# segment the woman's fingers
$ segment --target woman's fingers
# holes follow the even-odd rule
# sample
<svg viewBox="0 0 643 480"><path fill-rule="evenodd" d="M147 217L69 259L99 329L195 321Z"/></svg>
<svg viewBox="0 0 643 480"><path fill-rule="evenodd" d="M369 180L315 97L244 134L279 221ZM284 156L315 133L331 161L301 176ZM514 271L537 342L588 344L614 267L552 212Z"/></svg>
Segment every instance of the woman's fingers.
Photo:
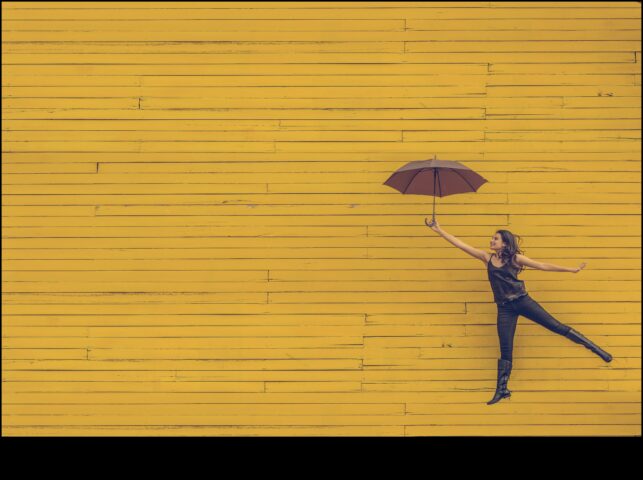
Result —
<svg viewBox="0 0 643 480"><path fill-rule="evenodd" d="M430 227L433 231L438 232L440 231L440 228L438 223L436 219L433 219L429 222L427 222L427 217L425 217L425 224Z"/></svg>

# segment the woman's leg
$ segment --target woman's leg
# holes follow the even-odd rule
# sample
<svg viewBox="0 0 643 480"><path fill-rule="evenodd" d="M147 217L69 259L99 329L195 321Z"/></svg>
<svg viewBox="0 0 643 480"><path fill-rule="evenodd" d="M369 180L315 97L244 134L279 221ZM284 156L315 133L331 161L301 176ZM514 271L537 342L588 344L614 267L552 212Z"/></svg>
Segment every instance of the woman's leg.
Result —
<svg viewBox="0 0 643 480"><path fill-rule="evenodd" d="M564 336L576 343L584 346L607 362L612 361L612 355L605 351L585 337L579 332L569 326L558 321L533 299L527 295L513 302L514 306L518 313L554 332Z"/></svg>
<svg viewBox="0 0 643 480"><path fill-rule="evenodd" d="M565 336L570 331L571 327L562 323L555 318L548 312L537 302L527 295L516 300L513 303L518 313L523 316L543 326L553 332Z"/></svg>
<svg viewBox="0 0 643 480"><path fill-rule="evenodd" d="M497 319L497 329L499 340L501 356L502 360L512 361L513 343L517 324L518 314L510 306L498 306Z"/></svg>
<svg viewBox="0 0 643 480"><path fill-rule="evenodd" d="M495 392L493 398L486 403L489 405L496 403L502 399L511 396L511 391L508 390L507 385L512 369L512 361L513 341L517 323L518 314L509 306L498 306L497 323L497 329L499 338L501 357L498 361L497 370L497 383Z"/></svg>

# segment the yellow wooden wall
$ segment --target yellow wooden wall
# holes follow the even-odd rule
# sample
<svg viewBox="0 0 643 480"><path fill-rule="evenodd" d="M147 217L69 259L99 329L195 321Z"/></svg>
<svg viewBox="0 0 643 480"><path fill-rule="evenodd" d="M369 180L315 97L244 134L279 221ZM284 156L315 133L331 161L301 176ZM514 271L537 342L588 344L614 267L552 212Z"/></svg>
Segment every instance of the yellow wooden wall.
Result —
<svg viewBox="0 0 643 480"><path fill-rule="evenodd" d="M297 2L130 2L3 2L3 240L3 435L260 435L264 436L641 435L641 161L641 5L636 2ZM615 356L609 365L586 349L522 317L516 331L511 399L488 407L495 385L498 348L495 306L484 266L424 226L433 197L403 195L381 184L407 161L433 157L465 163L489 180L478 192L437 199L437 215L446 231L483 250L497 228L507 228L522 236L528 257L565 266L589 265L579 274L527 270L522 276L531 295L561 321L581 331Z"/></svg>

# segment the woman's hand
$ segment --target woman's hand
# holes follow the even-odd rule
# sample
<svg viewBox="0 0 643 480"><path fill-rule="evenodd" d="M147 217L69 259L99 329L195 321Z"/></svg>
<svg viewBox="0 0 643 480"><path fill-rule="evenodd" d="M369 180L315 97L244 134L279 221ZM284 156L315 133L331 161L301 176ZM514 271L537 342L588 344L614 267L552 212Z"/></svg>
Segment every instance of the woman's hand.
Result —
<svg viewBox="0 0 643 480"><path fill-rule="evenodd" d="M438 219L436 219L431 222L427 222L427 218L425 216L425 224L431 228L431 229L437 233L439 233L441 232L441 228L437 220Z"/></svg>
<svg viewBox="0 0 643 480"><path fill-rule="evenodd" d="M585 262L581 263L580 266L572 273L577 273L584 268L585 268L586 264Z"/></svg>

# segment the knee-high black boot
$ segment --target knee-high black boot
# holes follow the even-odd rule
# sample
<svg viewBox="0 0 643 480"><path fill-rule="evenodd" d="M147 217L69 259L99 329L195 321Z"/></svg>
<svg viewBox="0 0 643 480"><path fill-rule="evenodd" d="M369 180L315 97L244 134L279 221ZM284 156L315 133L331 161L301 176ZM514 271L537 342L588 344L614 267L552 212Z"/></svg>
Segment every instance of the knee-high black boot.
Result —
<svg viewBox="0 0 643 480"><path fill-rule="evenodd" d="M602 349L585 337L579 332L570 327L569 332L565 336L576 343L581 344L600 357L606 362L611 362L612 358L612 355Z"/></svg>
<svg viewBox="0 0 643 480"><path fill-rule="evenodd" d="M502 359L498 359L498 370L497 385L494 397L486 404L490 405L495 403L504 398L507 398L511 396L511 391L507 389L507 383L509 379L511 373L512 367L512 362L507 360Z"/></svg>

